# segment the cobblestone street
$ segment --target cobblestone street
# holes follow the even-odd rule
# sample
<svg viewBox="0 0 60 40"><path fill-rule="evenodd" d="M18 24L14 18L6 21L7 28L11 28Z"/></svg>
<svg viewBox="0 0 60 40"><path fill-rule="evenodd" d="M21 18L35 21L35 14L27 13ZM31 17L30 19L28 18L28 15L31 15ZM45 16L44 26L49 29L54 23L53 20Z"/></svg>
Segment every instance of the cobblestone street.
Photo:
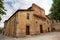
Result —
<svg viewBox="0 0 60 40"><path fill-rule="evenodd" d="M7 37L0 34L0 40L60 40L60 32L52 32L48 33L44 33L39 35L32 36L28 36L23 38L19 38Z"/></svg>

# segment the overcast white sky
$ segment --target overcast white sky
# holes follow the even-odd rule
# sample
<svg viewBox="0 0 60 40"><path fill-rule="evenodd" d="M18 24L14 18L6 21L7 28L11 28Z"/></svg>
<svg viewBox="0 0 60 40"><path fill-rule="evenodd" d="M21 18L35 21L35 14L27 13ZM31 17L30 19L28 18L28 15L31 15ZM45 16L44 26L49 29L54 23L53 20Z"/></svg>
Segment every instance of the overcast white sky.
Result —
<svg viewBox="0 0 60 40"><path fill-rule="evenodd" d="M37 4L38 5L44 9L45 10L45 14L48 15L49 13L49 9L51 8L52 0L4 0L4 4L5 8L7 11L6 10L6 15L4 15L3 14L2 19L0 23L0 27L4 27L4 21L8 19L16 10L21 9L25 9L29 8L32 4L33 3Z"/></svg>

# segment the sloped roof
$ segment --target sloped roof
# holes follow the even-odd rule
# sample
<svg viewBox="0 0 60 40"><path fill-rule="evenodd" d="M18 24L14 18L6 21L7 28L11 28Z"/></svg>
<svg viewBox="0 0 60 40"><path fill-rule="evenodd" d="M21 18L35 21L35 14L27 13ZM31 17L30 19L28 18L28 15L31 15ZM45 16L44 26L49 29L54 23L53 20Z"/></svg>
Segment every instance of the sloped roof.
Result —
<svg viewBox="0 0 60 40"><path fill-rule="evenodd" d="M20 9L15 12L9 19L4 22L6 22L13 16L18 12L21 11L34 11L32 8L32 6L27 9ZM45 10L35 4L34 3L31 5L34 5L38 7L42 10Z"/></svg>
<svg viewBox="0 0 60 40"><path fill-rule="evenodd" d="M21 11L33 11L33 10L21 9L18 10L7 20L4 21L6 22L13 16L18 12Z"/></svg>

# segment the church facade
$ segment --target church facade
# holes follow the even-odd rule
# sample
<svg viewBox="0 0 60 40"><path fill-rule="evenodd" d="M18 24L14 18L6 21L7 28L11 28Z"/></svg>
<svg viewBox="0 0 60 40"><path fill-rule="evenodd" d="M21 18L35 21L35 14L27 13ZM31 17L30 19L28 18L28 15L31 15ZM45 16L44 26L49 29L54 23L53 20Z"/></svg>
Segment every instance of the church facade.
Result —
<svg viewBox="0 0 60 40"><path fill-rule="evenodd" d="M50 32L51 30L51 22L45 14L45 10L33 3L32 5L33 6L27 9L21 9L16 11L9 19L4 22L4 35L11 36L16 36L17 37L29 35L36 35L42 33Z"/></svg>

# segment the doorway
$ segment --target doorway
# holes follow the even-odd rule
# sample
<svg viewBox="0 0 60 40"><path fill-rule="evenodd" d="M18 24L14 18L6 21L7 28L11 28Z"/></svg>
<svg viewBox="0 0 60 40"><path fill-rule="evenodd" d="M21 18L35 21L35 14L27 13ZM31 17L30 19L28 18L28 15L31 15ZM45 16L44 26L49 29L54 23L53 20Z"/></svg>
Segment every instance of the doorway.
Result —
<svg viewBox="0 0 60 40"><path fill-rule="evenodd" d="M48 32L50 32L49 27L48 28Z"/></svg>
<svg viewBox="0 0 60 40"><path fill-rule="evenodd" d="M26 26L26 35L29 35L30 33L29 28L30 30L30 26Z"/></svg>
<svg viewBox="0 0 60 40"><path fill-rule="evenodd" d="M44 26L40 25L40 33L43 33L43 27Z"/></svg>

